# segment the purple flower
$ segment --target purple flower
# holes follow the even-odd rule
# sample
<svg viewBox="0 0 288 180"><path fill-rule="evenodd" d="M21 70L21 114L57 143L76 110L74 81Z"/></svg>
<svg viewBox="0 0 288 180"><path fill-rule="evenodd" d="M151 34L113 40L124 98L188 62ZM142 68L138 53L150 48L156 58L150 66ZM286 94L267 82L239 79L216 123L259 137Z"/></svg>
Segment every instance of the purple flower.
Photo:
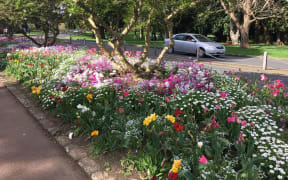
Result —
<svg viewBox="0 0 288 180"><path fill-rule="evenodd" d="M56 88L56 90L60 89L62 85L62 83L58 83L55 88Z"/></svg>

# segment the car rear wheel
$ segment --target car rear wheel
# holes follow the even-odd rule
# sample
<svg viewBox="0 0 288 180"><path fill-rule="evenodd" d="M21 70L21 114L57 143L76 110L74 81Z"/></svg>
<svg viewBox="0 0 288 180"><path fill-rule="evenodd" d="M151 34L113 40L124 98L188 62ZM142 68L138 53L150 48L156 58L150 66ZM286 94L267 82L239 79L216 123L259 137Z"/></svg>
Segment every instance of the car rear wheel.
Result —
<svg viewBox="0 0 288 180"><path fill-rule="evenodd" d="M168 49L168 54L173 54L174 52L174 48L172 47Z"/></svg>

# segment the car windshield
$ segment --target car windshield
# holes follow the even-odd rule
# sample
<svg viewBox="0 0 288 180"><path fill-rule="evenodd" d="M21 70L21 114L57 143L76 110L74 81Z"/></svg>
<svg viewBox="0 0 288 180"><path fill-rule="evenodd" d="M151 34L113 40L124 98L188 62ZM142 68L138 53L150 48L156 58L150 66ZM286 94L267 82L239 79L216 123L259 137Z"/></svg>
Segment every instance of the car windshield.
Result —
<svg viewBox="0 0 288 180"><path fill-rule="evenodd" d="M201 42L213 42L213 41L206 37L202 35L195 35L193 36Z"/></svg>

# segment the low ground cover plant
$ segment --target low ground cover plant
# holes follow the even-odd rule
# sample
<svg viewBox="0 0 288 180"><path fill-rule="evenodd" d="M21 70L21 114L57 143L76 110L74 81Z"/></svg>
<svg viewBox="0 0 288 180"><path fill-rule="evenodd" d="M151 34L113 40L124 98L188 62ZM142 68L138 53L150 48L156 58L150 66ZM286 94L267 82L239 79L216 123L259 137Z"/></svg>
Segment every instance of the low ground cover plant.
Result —
<svg viewBox="0 0 288 180"><path fill-rule="evenodd" d="M283 138L285 133L288 119L288 90L284 83L279 80L269 83L264 74L255 82L244 80L241 75L230 72L221 74L205 68L199 63L179 63L173 66L163 64L162 68L152 76L142 80L134 80L130 74L116 71L99 49L82 50L70 47L57 46L44 48L33 48L11 52L6 59L7 64L6 72L22 82L39 100L44 108L60 116L62 120L72 125L75 135L85 134L91 137L92 152L96 154L126 149L128 153L126 158L122 160L121 164L134 168L142 172L140 178L147 179L286 179L288 170L288 150L287 139ZM130 62L136 62L142 52L125 52Z"/></svg>

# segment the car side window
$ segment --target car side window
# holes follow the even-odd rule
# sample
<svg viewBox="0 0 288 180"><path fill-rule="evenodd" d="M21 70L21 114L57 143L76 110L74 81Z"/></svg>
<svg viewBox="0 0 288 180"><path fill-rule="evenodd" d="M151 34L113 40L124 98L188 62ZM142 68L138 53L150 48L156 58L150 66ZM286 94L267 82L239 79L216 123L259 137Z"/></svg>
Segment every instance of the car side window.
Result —
<svg viewBox="0 0 288 180"><path fill-rule="evenodd" d="M180 40L184 41L185 40L185 36L183 35L176 35L174 39L176 40Z"/></svg>
<svg viewBox="0 0 288 180"><path fill-rule="evenodd" d="M193 37L189 36L188 37L187 35L185 40L187 41L191 41L189 42L195 41Z"/></svg>

